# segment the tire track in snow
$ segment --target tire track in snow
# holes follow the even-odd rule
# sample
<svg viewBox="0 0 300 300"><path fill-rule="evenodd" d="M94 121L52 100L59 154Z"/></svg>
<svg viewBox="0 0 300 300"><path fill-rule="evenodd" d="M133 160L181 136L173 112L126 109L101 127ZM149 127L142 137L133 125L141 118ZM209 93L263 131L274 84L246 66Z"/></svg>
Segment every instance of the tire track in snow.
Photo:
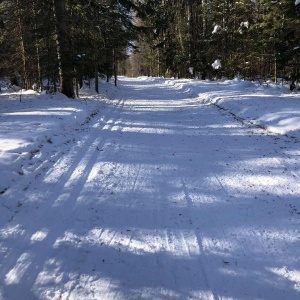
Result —
<svg viewBox="0 0 300 300"><path fill-rule="evenodd" d="M177 223L178 220L174 219L171 223L165 219L162 213L165 202L156 201L152 203L151 226L155 225L163 228L166 227L162 232L157 232L158 235L164 234L164 240L148 241L149 244L159 243L166 253L169 253L175 255L184 255L188 261L193 260L199 255L195 253L197 246L193 245L197 242L189 236L184 236L188 233L183 233L182 230ZM162 270L165 286L175 287L175 292L177 288L183 285L182 281L185 281L179 270L185 266L182 264L176 264L166 265L166 263L159 252L155 252L156 262L157 268ZM143 171L141 176L142 164L138 164L135 169L131 170L131 174L128 170L126 181L132 185L129 189L132 198L134 198L135 192L141 188L142 181L140 180L140 176L146 177L147 176L153 176L153 173ZM204 290L209 290L208 280L205 272L203 272L203 268L200 263L201 272L194 278L201 281L204 279L206 287L202 286ZM129 248L133 249L135 240L133 234L129 239L128 246ZM162 166L157 164L157 169L154 164L153 169L157 172L163 172ZM136 139L141 132L141 129L134 133L133 131L131 139ZM147 296L149 292L142 290L140 295L140 299ZM218 299L217 297L209 296L208 297L209 291L205 299ZM120 126L119 130L123 131L125 129ZM199 284L194 283L194 289ZM198 272L194 267L193 272ZM132 174L131 180L128 176ZM201 251L201 255L203 255L204 251ZM136 105L136 109L140 106ZM157 151L155 148L154 153ZM132 233L136 231L134 229Z"/></svg>
<svg viewBox="0 0 300 300"><path fill-rule="evenodd" d="M192 225L192 226L193 230L194 233L197 239L197 243L200 250L200 252L197 258L203 278L205 279L205 283L208 290L211 291L212 295L212 299L216 300L220 300L219 299L218 295L214 292L214 288L212 282L213 282L211 278L209 278L208 271L208 267L205 262L206 261L206 257L205 252L203 246L203 239L200 235L197 229ZM185 196L185 199L187 203L188 211L188 215L191 220L191 223L195 225L195 222L192 211L193 209L193 202L190 196L185 182L183 178L182 173L180 176L180 180L181 186ZM189 244L185 241L186 245L188 245Z"/></svg>
<svg viewBox="0 0 300 300"><path fill-rule="evenodd" d="M202 244L202 239L195 228L192 229L194 233L191 238L186 232L184 233L180 222L182 222L182 217L174 217L171 222L162 216L164 221L159 220L159 215L153 210L154 213L152 217L153 223L159 225L163 228L166 227L164 231L165 240L161 242L167 253L175 253L172 255L178 255L179 253L189 261L196 260L200 270L194 268L189 272L196 272L197 276L195 278L196 281L205 282L205 284L200 284L202 288L201 293L203 299L219 299L217 294L213 291L213 287L211 285L211 281L208 277L206 268L203 261L206 261L205 253ZM178 288L186 283L182 283L187 279L184 279L180 271L184 266L186 264L180 265L175 263L170 266L166 266L164 261L159 253L156 255L157 259L157 264L158 268L163 268L165 271L164 278L167 278L170 286ZM188 194L187 189L185 189L185 197L188 198L189 211L192 210L192 202ZM195 289L199 288L199 284L200 283L194 282L193 284L189 283ZM174 101L176 108L181 109L181 105L179 105ZM188 220L186 220L190 228L191 226ZM137 177L133 185L136 186L136 181ZM145 106L145 108L150 108L150 106ZM138 105L134 106L137 110ZM178 95L182 93L177 91ZM200 253L197 252L199 247ZM181 185L185 185L182 181ZM180 180L183 180L182 175ZM161 211L164 208L160 207ZM179 155L181 150L179 149ZM172 279L172 283L169 282Z"/></svg>

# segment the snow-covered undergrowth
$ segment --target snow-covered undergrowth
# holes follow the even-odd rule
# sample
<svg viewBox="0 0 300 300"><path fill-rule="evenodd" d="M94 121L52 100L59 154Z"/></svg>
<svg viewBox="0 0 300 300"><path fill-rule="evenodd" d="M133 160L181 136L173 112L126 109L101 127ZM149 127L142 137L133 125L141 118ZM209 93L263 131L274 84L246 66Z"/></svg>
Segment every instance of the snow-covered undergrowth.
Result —
<svg viewBox="0 0 300 300"><path fill-rule="evenodd" d="M300 299L300 205L299 94L274 86L261 86L254 83L234 80L220 81L180 80L141 77L137 78L121 77L117 89L112 84L101 83L99 96L87 88L81 91L81 99L70 100L60 95L40 95L30 91L19 93L1 91L0 99L0 299L56 299L240 299Z"/></svg>

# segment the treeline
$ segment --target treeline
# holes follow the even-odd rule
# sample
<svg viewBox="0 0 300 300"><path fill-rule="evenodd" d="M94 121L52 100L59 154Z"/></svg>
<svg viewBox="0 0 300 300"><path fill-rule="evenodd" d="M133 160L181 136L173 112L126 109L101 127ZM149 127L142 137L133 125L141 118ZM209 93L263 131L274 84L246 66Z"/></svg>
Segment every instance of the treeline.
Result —
<svg viewBox="0 0 300 300"><path fill-rule="evenodd" d="M132 40L136 38L137 28L133 22L133 15L139 15L141 10L136 1L124 0L5 0L0 2L0 77L9 77L13 84L21 84L26 90L34 85L38 88L45 87L45 79L46 85L56 87L56 82L60 82L60 90L69 97L73 97L76 92L76 87L81 86L84 78L96 78L95 88L98 92L98 74L103 73L109 78L117 72L118 62L125 59L127 48Z"/></svg>
<svg viewBox="0 0 300 300"><path fill-rule="evenodd" d="M60 82L60 90L69 97L74 97L86 78L95 78L95 89L98 93L98 74L103 73L107 79L118 73L130 75L164 76L210 78L223 76L231 78L239 74L247 79L288 77L291 81L300 77L300 4L296 5L299 1L289 0L132 0L0 0L0 77L9 77L12 83L19 84L26 89L34 87L40 89L51 86L56 90L56 83ZM129 57L126 64L122 63Z"/></svg>
<svg viewBox="0 0 300 300"><path fill-rule="evenodd" d="M160 76L191 77L219 77L223 76L231 78L239 74L245 78L270 78L287 77L291 79L299 78L300 66L300 4L296 5L299 1L289 0L154 0L148 2L148 9L152 10L152 14L143 23L149 27L148 32L140 39L141 54L138 61L139 67L139 72L145 75Z"/></svg>

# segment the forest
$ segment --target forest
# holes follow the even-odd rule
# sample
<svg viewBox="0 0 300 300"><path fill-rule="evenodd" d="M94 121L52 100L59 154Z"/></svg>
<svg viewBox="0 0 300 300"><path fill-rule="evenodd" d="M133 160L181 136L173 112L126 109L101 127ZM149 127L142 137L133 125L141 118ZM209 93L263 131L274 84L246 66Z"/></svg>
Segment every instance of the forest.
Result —
<svg viewBox="0 0 300 300"><path fill-rule="evenodd" d="M84 82L88 84L90 78L95 78L95 89L98 93L98 79L99 75L109 79L118 75L137 76L141 75L166 77L207 79L240 77L251 80L289 80L292 88L294 83L300 76L300 5L298 0L236 0L103 0L1 0L0 5L0 78L9 80L11 84L19 86L25 89L34 88L38 90L47 89L56 90L58 81L61 92L71 98L77 95Z"/></svg>

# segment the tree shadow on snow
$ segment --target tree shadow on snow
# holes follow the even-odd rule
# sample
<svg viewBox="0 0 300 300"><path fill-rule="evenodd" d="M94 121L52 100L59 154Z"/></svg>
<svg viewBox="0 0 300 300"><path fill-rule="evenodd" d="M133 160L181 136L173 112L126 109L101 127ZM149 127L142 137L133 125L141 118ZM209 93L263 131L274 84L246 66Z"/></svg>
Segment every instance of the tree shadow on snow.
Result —
<svg viewBox="0 0 300 300"><path fill-rule="evenodd" d="M140 94L136 94L136 110L131 110L124 106L110 112L101 126L91 127L89 135L84 136L81 144L73 148L64 156L28 190L17 193L25 198L22 209L0 233L3 245L1 259L1 292L4 298L11 299L22 293L22 299L210 299L230 298L237 299L299 299L299 216L297 180L287 170L288 159L284 161L286 138L266 135L254 128L246 128L224 113L206 106L178 108L163 107L150 112L138 107ZM289 150L297 149L297 143L288 143Z"/></svg>

